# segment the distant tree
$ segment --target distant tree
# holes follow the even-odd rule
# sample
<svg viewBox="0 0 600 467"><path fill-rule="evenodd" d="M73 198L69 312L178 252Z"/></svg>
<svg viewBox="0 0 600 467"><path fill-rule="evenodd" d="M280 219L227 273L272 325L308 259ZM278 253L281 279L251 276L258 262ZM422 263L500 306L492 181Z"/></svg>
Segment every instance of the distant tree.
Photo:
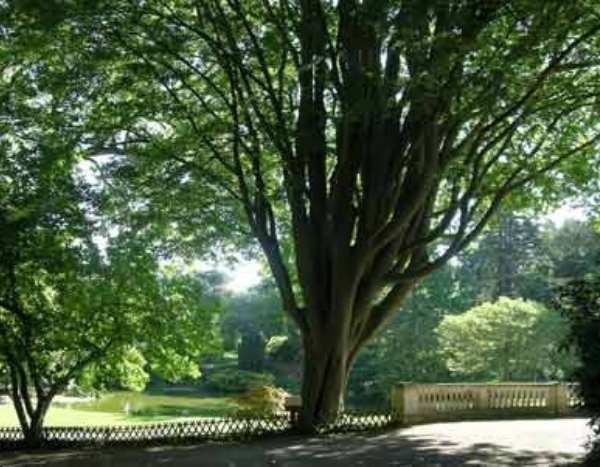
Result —
<svg viewBox="0 0 600 467"><path fill-rule="evenodd" d="M543 254L541 229L531 217L503 211L481 236L476 245L459 257L462 267L473 274L479 289L478 298L480 302L497 300L500 296L511 297L523 297L529 299L539 300L548 299L550 290L547 280L547 269L547 259Z"/></svg>
<svg viewBox="0 0 600 467"><path fill-rule="evenodd" d="M4 392L8 392L9 384L8 369L0 360L0 391L4 393Z"/></svg>
<svg viewBox="0 0 600 467"><path fill-rule="evenodd" d="M600 235L594 228L591 221L567 220L559 227L550 225L545 228L543 241L545 252L550 261L552 280L556 285L571 280L584 278L586 274L600 273Z"/></svg>
<svg viewBox="0 0 600 467"><path fill-rule="evenodd" d="M240 370L244 370L258 372L262 372L265 364L266 342L265 338L262 333L255 330L247 330L242 332L241 339L238 348L238 366Z"/></svg>
<svg viewBox="0 0 600 467"><path fill-rule="evenodd" d="M228 295L224 299L224 312L221 319L224 331L230 330L239 331L245 328L251 328L262 333L267 339L274 335L282 334L287 326L285 317L281 313L281 302L275 284L267 279L243 292Z"/></svg>
<svg viewBox="0 0 600 467"><path fill-rule="evenodd" d="M462 314L445 317L436 331L440 341L440 358L444 359L450 372L457 376L476 379L490 379L501 381L543 380L557 378L563 378L573 365L573 359L560 351L566 337L567 325L560 315L537 303L516 299L502 297L495 302L479 305Z"/></svg>

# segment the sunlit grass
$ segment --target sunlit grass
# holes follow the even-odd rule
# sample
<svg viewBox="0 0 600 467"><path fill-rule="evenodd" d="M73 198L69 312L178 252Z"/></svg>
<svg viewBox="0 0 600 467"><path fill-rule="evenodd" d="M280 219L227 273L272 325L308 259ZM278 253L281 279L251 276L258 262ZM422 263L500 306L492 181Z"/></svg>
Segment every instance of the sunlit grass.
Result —
<svg viewBox="0 0 600 467"><path fill-rule="evenodd" d="M55 407L51 407L46 418L46 426L80 426L111 425L133 423L123 414L81 411L65 408ZM18 419L12 404L4 404L0 406L0 426L19 426Z"/></svg>
<svg viewBox="0 0 600 467"><path fill-rule="evenodd" d="M159 395L119 392L108 394L99 399L83 402L77 402L66 405L53 405L48 412L45 426L84 426L115 425L171 421L203 417L215 417L232 415L237 411L238 407L233 400L228 398ZM11 403L0 405L0 426L18 426L18 419Z"/></svg>

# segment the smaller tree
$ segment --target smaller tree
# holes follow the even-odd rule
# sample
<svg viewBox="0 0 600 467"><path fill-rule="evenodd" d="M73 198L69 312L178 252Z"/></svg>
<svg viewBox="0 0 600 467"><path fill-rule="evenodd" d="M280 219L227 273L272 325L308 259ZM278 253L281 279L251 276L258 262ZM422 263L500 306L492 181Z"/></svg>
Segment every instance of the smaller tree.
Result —
<svg viewBox="0 0 600 467"><path fill-rule="evenodd" d="M494 303L485 303L475 307L460 315L446 316L437 329L441 352L450 371L458 376L481 380L515 381L563 378L573 364L572 357L561 352L561 344L565 338L567 330L565 321L559 315L534 302L502 297Z"/></svg>
<svg viewBox="0 0 600 467"><path fill-rule="evenodd" d="M194 278L181 276L161 268L142 237L125 231L111 240L102 252L93 240L102 233L101 212L102 197L75 175L74 159L49 143L58 144L59 139L54 137L34 148L27 146L26 141L14 139L0 148L0 196L0 366L7 369L11 398L28 445L37 445L41 442L44 419L54 397L89 369L88 381L99 387L102 370L113 369L109 363L123 362L132 348L137 348L152 367L161 368L172 379L185 372L196 371L198 354L214 340L211 326L215 308L202 303L202 287ZM137 387L144 383L138 377Z"/></svg>
<svg viewBox="0 0 600 467"><path fill-rule="evenodd" d="M0 358L9 369L11 397L28 446L38 446L42 441L44 420L53 398L75 380L85 381L88 388L101 388L106 381L118 379L126 382L134 389L143 389L146 383L142 366L146 360L164 370L170 380L186 374L197 375L197 357L212 341L211 331L212 309L203 308L198 302L190 307L193 297L185 297L181 289L173 288L168 279L161 274L153 258L135 249L121 247L109 249L107 262L96 263L88 256L74 258L72 262L56 264L57 270L31 259L17 264L14 270L14 286L6 289L0 302Z"/></svg>
<svg viewBox="0 0 600 467"><path fill-rule="evenodd" d="M159 267L155 245L148 241L149 230L121 221L130 214L124 210L115 217L111 195L105 183L93 183L81 170L82 151L89 143L79 120L82 101L75 102L47 82L49 89L42 86L44 66L25 52L35 39L22 49L14 41L13 30L3 22L0 31L0 56L8 60L0 77L0 367L8 372L9 392L27 443L37 446L42 440L42 429L46 413L54 397L89 368L90 381L98 384L100 374L112 363L125 362L133 347L139 350L153 372L156 367L174 379L183 371L197 371L198 353L213 340L211 327L214 308L201 303L202 289L194 278L176 275ZM104 238L108 244L104 249L97 245L97 238ZM137 387L144 383L138 378Z"/></svg>

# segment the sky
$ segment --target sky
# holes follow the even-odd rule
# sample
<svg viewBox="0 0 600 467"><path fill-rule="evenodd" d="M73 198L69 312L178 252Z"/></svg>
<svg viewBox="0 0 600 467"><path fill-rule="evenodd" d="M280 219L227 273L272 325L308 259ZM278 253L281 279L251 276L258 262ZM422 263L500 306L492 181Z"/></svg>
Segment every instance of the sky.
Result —
<svg viewBox="0 0 600 467"><path fill-rule="evenodd" d="M223 273L228 279L225 284L225 289L234 293L241 293L250 288L259 284L262 278L263 269L260 262L261 258L245 259L241 257L234 264L230 264L205 262L194 265L198 270L217 270ZM585 219L585 213L583 209L568 204L553 211L544 217L559 226L567 219ZM84 178L93 184L97 184L101 181L94 173L91 162L81 162L80 169ZM99 243L103 243L101 238Z"/></svg>
<svg viewBox="0 0 600 467"><path fill-rule="evenodd" d="M254 286L258 285L261 280L261 274L262 268L260 263L256 258L251 260L240 260L233 268L226 272L228 280L224 287L230 291L236 293L240 293Z"/></svg>
<svg viewBox="0 0 600 467"><path fill-rule="evenodd" d="M565 205L560 208L555 210L544 217L549 220L553 222L555 225L560 226L567 220L584 220L586 217L585 210L580 207L576 207L569 205Z"/></svg>

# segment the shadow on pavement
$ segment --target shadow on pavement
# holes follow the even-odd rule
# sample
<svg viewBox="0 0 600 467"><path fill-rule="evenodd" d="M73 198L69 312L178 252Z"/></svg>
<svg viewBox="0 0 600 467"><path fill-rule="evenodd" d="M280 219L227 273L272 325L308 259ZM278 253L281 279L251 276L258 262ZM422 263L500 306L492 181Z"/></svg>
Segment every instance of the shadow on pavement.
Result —
<svg viewBox="0 0 600 467"><path fill-rule="evenodd" d="M374 436L356 436L351 439L324 439L308 441L270 451L271 458L276 460L275 465L294 467L301 466L359 466L363 465L368 467L383 466L442 466L465 465L516 465L520 466L541 465L577 465L579 456L575 454L540 450L516 450L510 447L489 443L477 443L466 447L444 440L438 440L425 436L399 435L395 432Z"/></svg>
<svg viewBox="0 0 600 467"><path fill-rule="evenodd" d="M345 435L315 438L291 437L268 441L260 441L244 444L199 445L182 447L132 448L44 453L14 453L0 454L0 467L46 466L67 467L144 467L149 466L206 467L252 467L275 466L295 467L348 466L444 466L467 465L513 465L520 466L543 465L578 465L576 454L536 450L514 450L509 447L484 442L463 446L444 440L438 440L430 436L417 436L395 431L376 435Z"/></svg>

